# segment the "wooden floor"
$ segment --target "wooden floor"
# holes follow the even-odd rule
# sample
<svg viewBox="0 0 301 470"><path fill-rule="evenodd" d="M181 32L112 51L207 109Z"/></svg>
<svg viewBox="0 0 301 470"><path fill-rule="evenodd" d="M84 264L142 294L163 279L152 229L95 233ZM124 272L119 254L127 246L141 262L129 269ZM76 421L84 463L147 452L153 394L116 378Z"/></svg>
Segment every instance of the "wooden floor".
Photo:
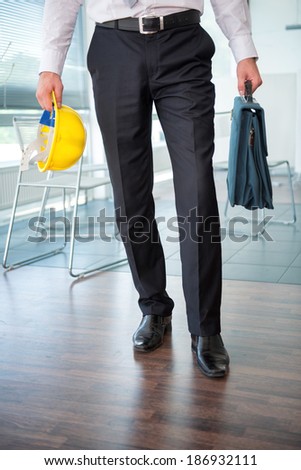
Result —
<svg viewBox="0 0 301 470"><path fill-rule="evenodd" d="M232 281L224 281L223 324L223 337L231 357L230 375L225 379L207 379L198 369L190 349L180 277L168 277L168 290L176 303L172 332L166 339L163 347L150 354L133 354L131 336L140 320L136 296L129 273L107 272L74 283L65 269L43 268L34 265L1 274L0 291L0 449L301 449L301 355L300 344L301 322L301 286Z"/></svg>

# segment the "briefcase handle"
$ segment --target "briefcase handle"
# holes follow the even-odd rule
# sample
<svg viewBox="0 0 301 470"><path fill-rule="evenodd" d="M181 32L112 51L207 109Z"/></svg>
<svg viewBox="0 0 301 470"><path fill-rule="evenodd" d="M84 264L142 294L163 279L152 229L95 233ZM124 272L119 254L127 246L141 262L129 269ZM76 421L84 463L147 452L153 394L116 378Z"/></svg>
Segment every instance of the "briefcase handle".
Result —
<svg viewBox="0 0 301 470"><path fill-rule="evenodd" d="M251 80L246 80L245 83L245 93L244 97L246 102L253 102L252 89L252 84Z"/></svg>

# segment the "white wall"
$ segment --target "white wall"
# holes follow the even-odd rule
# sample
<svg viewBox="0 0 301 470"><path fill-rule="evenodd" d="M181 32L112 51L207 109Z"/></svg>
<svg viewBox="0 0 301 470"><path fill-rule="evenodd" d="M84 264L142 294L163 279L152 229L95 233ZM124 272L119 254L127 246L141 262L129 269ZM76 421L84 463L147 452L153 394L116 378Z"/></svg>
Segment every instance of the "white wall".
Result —
<svg viewBox="0 0 301 470"><path fill-rule="evenodd" d="M286 30L286 25L301 23L301 0L250 0L253 37L259 56L258 65L263 78L263 85L255 92L255 97L265 110L269 157L272 160L288 159L296 172L301 173L301 55L300 51L301 37L301 30ZM233 59L232 64L232 76L219 76L215 78L216 92L216 111L225 111L231 109L234 97L237 93L236 84L236 65ZM226 146L217 142L217 150L216 161L226 160L221 153Z"/></svg>
<svg viewBox="0 0 301 470"><path fill-rule="evenodd" d="M269 145L269 152L272 159L278 159L287 158L295 168L296 172L301 173L301 55L300 51L301 37L301 30L286 30L287 25L301 23L301 0L250 0L253 36L260 57L259 66L265 82L255 95L266 110Z"/></svg>
<svg viewBox="0 0 301 470"><path fill-rule="evenodd" d="M286 30L286 26L292 24L301 23L300 12L301 14L301 0L250 0L251 13L252 17L252 27L253 35L260 57L260 64L262 72L270 74L287 73L295 73L301 69L301 56L300 52L301 36L301 30Z"/></svg>

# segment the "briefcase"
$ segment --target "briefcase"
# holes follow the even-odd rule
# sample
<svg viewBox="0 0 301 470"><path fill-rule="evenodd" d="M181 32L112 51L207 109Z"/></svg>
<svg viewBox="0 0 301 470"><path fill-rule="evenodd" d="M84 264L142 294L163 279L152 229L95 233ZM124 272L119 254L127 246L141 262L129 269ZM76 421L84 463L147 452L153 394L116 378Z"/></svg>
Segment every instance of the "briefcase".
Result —
<svg viewBox="0 0 301 470"><path fill-rule="evenodd" d="M267 160L268 156L264 109L253 98L250 86L250 82L246 82L246 95L243 97L237 96L234 100L231 125L228 166L227 185L229 201L232 207L236 205L242 206L250 210L267 208L273 210L272 193L272 185Z"/></svg>

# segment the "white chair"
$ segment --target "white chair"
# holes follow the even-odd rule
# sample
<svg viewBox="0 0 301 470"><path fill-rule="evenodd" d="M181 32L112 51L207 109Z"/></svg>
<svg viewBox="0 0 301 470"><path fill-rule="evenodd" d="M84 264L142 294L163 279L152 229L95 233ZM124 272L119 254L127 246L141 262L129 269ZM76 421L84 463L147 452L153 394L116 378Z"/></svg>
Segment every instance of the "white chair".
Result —
<svg viewBox="0 0 301 470"><path fill-rule="evenodd" d="M66 247L66 237L64 237L64 242L58 247L41 254L17 261L10 264L8 260L11 242L17 211L19 204L20 189L24 187L39 188L43 188L43 194L40 205L38 222L43 220L46 206L51 190L58 189L62 195L62 203L63 217L66 217L66 193L74 193L74 204L71 219L69 260L68 269L71 276L76 278L115 266L126 263L128 259L124 258L117 261L97 266L91 269L85 268L79 272L75 272L74 264L75 233L80 191L84 191L87 196L88 191L100 187L105 187L110 185L110 179L106 174L103 176L97 176L99 172L106 173L106 165L87 165L83 163L85 157L82 157L77 165L72 170L58 172L48 171L45 177L41 172L41 179L32 180L32 178L26 177L27 171L23 169L21 163L19 170L11 216L7 236L2 264L4 268L8 270L23 266L54 255L59 253ZM23 153L28 144L35 139L39 121L39 117L35 116L19 116L13 118L13 123L22 153ZM38 172L38 168L34 171Z"/></svg>

